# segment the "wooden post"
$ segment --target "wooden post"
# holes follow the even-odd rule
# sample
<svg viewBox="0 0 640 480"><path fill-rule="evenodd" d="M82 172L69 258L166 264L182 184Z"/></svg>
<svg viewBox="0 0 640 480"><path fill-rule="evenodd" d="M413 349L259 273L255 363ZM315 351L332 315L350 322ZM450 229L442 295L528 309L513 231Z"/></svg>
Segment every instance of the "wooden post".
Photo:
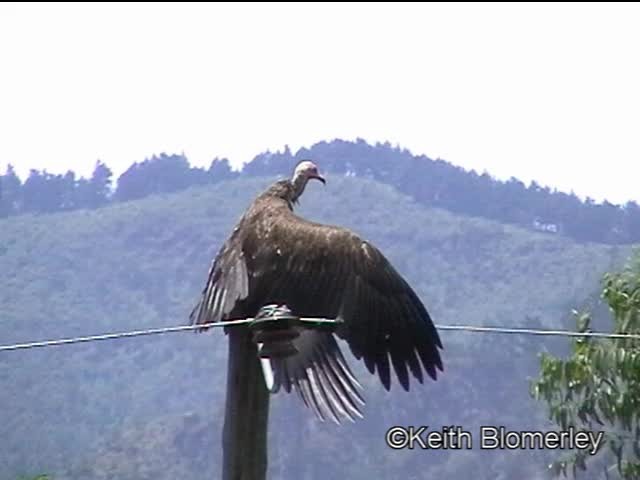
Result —
<svg viewBox="0 0 640 480"><path fill-rule="evenodd" d="M243 326L228 329L229 347L226 402L223 435L223 480L262 480L266 479L267 461L267 439L269 404L269 393L266 387L256 345L253 341L251 331Z"/></svg>

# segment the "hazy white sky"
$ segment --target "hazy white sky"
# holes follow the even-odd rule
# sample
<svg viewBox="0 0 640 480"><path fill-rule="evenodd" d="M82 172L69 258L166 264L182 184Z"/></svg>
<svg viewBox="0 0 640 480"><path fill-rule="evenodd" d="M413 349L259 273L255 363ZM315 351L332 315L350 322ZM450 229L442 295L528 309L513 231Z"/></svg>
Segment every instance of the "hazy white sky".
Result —
<svg viewBox="0 0 640 480"><path fill-rule="evenodd" d="M160 152L185 153L194 165L207 165L214 156L226 156L237 166L265 149L277 150L288 144L293 150L333 137L395 142L413 151L505 178L514 176L600 199L622 202L640 198L640 8L636 6L572 5L523 6L299 5L97 5L42 5L6 4L0 5L0 171L11 162L22 176L32 167L58 173L70 169L87 176L99 157L118 174L133 162Z"/></svg>

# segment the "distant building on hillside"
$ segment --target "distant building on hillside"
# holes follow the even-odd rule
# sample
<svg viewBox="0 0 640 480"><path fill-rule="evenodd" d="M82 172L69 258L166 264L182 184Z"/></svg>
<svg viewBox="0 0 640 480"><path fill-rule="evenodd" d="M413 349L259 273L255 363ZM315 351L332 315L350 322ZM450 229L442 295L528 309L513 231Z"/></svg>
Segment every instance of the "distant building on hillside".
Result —
<svg viewBox="0 0 640 480"><path fill-rule="evenodd" d="M541 222L537 217L533 222L533 227L535 230L552 233L556 234L560 233L560 229L558 225L553 223L547 223Z"/></svg>

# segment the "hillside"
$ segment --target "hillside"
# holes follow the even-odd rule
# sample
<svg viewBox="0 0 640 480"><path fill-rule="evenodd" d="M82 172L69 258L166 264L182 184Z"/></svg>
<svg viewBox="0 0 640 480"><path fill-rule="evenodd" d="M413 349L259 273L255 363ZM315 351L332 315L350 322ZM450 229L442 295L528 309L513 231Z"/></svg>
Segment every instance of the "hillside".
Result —
<svg viewBox="0 0 640 480"><path fill-rule="evenodd" d="M220 331L203 335L177 334L0 354L1 408L0 413L0 479L13 478L18 474L52 473L54 479L215 479L219 469L226 347ZM91 210L45 215L22 215L0 220L0 343L182 324L204 283L209 261L247 204L272 179L242 178ZM418 291L438 324L573 327L568 312L596 291L601 273L623 262L629 248L576 243L565 237L537 233L479 218L462 217L420 204L389 186L360 178L329 176L326 189L313 184L302 200L301 213L315 220L349 226L379 246ZM545 453L504 451L396 452L384 446L384 433L392 425L459 425L474 431L481 425L504 425L518 430L545 426L543 412L528 396L528 377L537 374L537 353L545 349L563 349L562 340L443 332L445 373L440 381L415 388L409 395L395 389L389 394L358 364L351 362L366 389L365 420L340 427L318 423L294 396L277 395L272 401L270 478L468 478L472 473L476 479L512 478L517 472L531 478L545 478Z"/></svg>

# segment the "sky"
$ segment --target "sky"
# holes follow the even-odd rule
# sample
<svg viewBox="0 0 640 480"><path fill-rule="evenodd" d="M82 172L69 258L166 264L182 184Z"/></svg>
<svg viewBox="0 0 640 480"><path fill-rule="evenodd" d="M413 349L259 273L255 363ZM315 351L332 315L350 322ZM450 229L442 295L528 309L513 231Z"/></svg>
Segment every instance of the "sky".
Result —
<svg viewBox="0 0 640 480"><path fill-rule="evenodd" d="M621 203L640 199L640 6L615 4L480 5L342 4L242 4L0 4L0 172L11 162L23 178L32 167L60 174L70 169L86 177L100 158L119 176L130 164L158 153L184 153L193 165L207 166L214 157L227 157L236 168L262 151L301 147L335 138L390 142L417 153L506 179L512 176L596 199Z"/></svg>

